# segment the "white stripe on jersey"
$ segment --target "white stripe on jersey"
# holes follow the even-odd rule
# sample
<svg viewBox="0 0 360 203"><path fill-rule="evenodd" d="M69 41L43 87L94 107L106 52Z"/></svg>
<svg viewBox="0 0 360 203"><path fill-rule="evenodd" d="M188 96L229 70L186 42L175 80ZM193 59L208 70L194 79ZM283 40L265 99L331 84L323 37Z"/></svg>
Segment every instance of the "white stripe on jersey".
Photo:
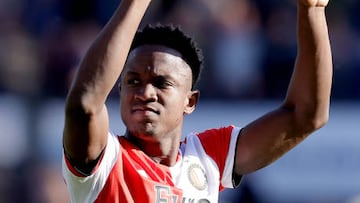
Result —
<svg viewBox="0 0 360 203"><path fill-rule="evenodd" d="M89 176L85 177L79 177L74 175L67 166L65 162L65 157L63 157L63 176L67 185L70 194L70 198L72 203L87 203L94 202L103 188L112 169L118 157L119 151L119 144L118 137L109 132L108 137L107 145L105 149L104 154L100 163L95 173Z"/></svg>

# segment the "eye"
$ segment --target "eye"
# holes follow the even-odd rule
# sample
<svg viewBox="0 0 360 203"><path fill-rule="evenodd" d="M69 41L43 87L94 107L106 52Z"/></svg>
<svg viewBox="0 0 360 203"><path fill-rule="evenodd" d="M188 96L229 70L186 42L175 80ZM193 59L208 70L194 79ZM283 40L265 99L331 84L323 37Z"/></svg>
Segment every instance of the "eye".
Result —
<svg viewBox="0 0 360 203"><path fill-rule="evenodd" d="M163 77L156 77L153 82L153 85L156 87L163 89L169 87L173 85L170 81Z"/></svg>
<svg viewBox="0 0 360 203"><path fill-rule="evenodd" d="M140 80L135 78L130 78L126 80L126 84L129 85L136 85L140 84Z"/></svg>

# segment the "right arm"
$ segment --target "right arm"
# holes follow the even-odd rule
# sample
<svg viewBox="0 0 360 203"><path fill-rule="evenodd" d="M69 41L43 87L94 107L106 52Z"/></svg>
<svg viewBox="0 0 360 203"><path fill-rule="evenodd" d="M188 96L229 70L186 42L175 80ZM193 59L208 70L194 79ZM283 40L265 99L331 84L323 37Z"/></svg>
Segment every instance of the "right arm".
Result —
<svg viewBox="0 0 360 203"><path fill-rule="evenodd" d="M85 165L97 159L106 146L109 124L109 120L107 110L105 104L106 99L117 80L123 68L134 36L149 4L151 0L122 0L119 6L110 20L92 44L81 62L76 76L66 99L65 110L65 123L63 135L63 144L66 155L77 163Z"/></svg>

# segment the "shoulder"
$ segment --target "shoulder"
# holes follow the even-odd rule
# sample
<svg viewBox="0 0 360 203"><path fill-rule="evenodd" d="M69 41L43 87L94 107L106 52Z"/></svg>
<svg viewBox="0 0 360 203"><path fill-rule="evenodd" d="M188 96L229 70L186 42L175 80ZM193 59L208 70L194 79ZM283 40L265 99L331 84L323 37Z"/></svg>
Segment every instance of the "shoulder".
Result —
<svg viewBox="0 0 360 203"><path fill-rule="evenodd" d="M233 130L237 128L233 125L230 125L228 126L216 128L211 128L199 133L195 133L200 137L208 136L221 135L226 135L231 134Z"/></svg>
<svg viewBox="0 0 360 203"><path fill-rule="evenodd" d="M182 147L187 146L187 149L190 145L191 146L195 148L200 148L198 147L204 148L204 150L208 152L212 151L216 151L220 148L221 150L225 149L226 150L228 146L232 143L236 143L237 138L241 129L238 127L231 125L225 127L215 128L208 129L202 132L196 133L191 133L187 135L185 139L182 143Z"/></svg>
<svg viewBox="0 0 360 203"><path fill-rule="evenodd" d="M241 129L240 128L233 125L229 125L229 126L208 129L202 132L197 133L193 133L192 136L195 136L199 138L202 143L210 142L215 143L220 141L223 142L227 142L231 139L233 138L237 138L238 135Z"/></svg>

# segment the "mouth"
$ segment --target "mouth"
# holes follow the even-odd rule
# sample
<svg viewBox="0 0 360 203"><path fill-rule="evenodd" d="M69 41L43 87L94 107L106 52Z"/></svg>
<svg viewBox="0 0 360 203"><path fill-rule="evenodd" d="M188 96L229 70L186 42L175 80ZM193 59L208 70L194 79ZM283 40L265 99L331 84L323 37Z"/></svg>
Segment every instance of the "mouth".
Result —
<svg viewBox="0 0 360 203"><path fill-rule="evenodd" d="M138 113L147 114L151 113L160 114L160 112L154 108L153 107L143 106L136 106L134 107L133 107L131 111L133 112L131 113Z"/></svg>

